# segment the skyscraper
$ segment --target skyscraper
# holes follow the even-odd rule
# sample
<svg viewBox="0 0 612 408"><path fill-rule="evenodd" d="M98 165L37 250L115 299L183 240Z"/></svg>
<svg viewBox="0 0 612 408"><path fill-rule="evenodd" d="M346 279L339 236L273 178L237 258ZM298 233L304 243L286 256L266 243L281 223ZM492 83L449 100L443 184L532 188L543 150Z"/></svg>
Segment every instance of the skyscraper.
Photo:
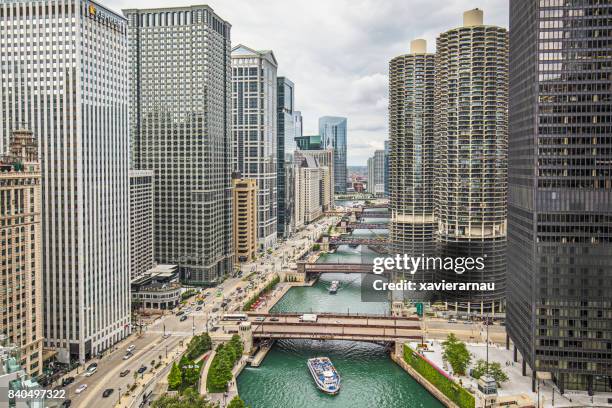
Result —
<svg viewBox="0 0 612 408"><path fill-rule="evenodd" d="M153 227L153 216L154 201L153 184L154 172L146 170L130 170L129 174L130 180L130 279L132 281L142 276L154 266L153 240L154 236Z"/></svg>
<svg viewBox="0 0 612 408"><path fill-rule="evenodd" d="M311 157L315 159L318 166L326 169L323 178L322 190L320 194L321 202L324 211L330 211L335 207L334 190L334 160L333 149L317 150L299 150L295 151L295 163L300 164L304 163L302 159L306 157Z"/></svg>
<svg viewBox="0 0 612 408"><path fill-rule="evenodd" d="M549 372L562 393L567 390L612 391L612 204L612 9L607 1L584 1L578 2L511 0L510 5L510 50L508 268L507 331L523 358L523 375L530 366L535 389L536 372Z"/></svg>
<svg viewBox="0 0 612 408"><path fill-rule="evenodd" d="M130 312L129 283L129 157L127 31L126 20L98 3L86 0L60 1L2 1L0 54L3 76L0 87L0 100L3 106L0 133L0 151L5 151L10 133L24 124L37 136L42 162L43 191L42 196L44 333L46 346L57 349L58 361L85 360L105 350L129 334Z"/></svg>
<svg viewBox="0 0 612 408"><path fill-rule="evenodd" d="M325 149L334 148L334 186L335 193L346 193L347 175L347 119L343 117L338 117L326 116L319 119L319 134L321 138L321 148Z"/></svg>
<svg viewBox="0 0 612 408"><path fill-rule="evenodd" d="M2 344L16 347L20 350L21 365L30 375L35 376L42 374L43 360L42 260L41 201L41 171L37 143L29 130L18 129L13 132L10 142L8 155L0 155L0 240L2 251L2 262L0 262L0 275L2 279L2 290L0 290L0 333L5 336Z"/></svg>
<svg viewBox="0 0 612 408"><path fill-rule="evenodd" d="M474 9L464 13L464 25L450 30L438 36L435 69L435 138L436 198L438 225L439 248L443 257L486 257L485 268L458 274L451 270L444 275L447 281L495 283L495 291L449 293L449 297L461 306L480 311L502 310L505 298L506 252L507 180L508 34L505 28L483 24L482 10Z"/></svg>
<svg viewBox="0 0 612 408"><path fill-rule="evenodd" d="M257 228L258 230L257 215L257 184L255 180L239 178L233 178L233 239L235 247L235 256L238 263L255 261L258 248Z"/></svg>
<svg viewBox="0 0 612 408"><path fill-rule="evenodd" d="M400 254L433 256L436 250L435 234L436 226L434 215L434 94L435 54L427 53L425 40L412 40L409 54L399 56L391 60L389 70L389 173L390 240L393 252ZM433 274L424 271L413 277L429 282Z"/></svg>
<svg viewBox="0 0 612 408"><path fill-rule="evenodd" d="M291 145L288 144L286 147L286 151L291 152L295 151L297 148L295 141L295 138L302 137L303 135L303 121L302 116L300 111L294 111L294 127L295 131L294 140L293 140Z"/></svg>
<svg viewBox="0 0 612 408"><path fill-rule="evenodd" d="M384 176L385 154L384 150L376 150L373 157L369 158L367 164L368 169L367 189L368 193L374 194L376 196L384 196Z"/></svg>
<svg viewBox="0 0 612 408"><path fill-rule="evenodd" d="M296 118L294 108L294 84L287 77L277 77L277 141L276 145L277 151L277 210L278 214L277 229L279 237L286 237L288 232L288 225L291 219L291 212L286 211L286 190L285 167L286 156L292 154L295 149L295 139L296 133L295 122Z"/></svg>
<svg viewBox="0 0 612 408"><path fill-rule="evenodd" d="M295 138L296 145L297 149L302 150L317 150L322 149L321 144L321 139L320 135L302 135L304 136L299 136Z"/></svg>
<svg viewBox="0 0 612 408"><path fill-rule="evenodd" d="M388 139L384 142L384 152L385 156L384 161L384 194L387 198L389 195L389 169L390 171L389 162L390 147Z"/></svg>
<svg viewBox="0 0 612 408"><path fill-rule="evenodd" d="M233 123L234 169L242 174L242 177L257 180L258 192L258 237L260 249L270 248L275 244L277 236L277 146L277 62L271 50L257 51L242 45L238 45L232 48L233 90L232 101Z"/></svg>
<svg viewBox="0 0 612 408"><path fill-rule="evenodd" d="M130 123L133 163L138 170L154 170L154 204L155 258L158 263L179 265L181 279L188 283L208 283L217 281L233 269L231 172L232 174L231 119L230 24L222 19L208 6L124 10L129 25L130 102Z"/></svg>

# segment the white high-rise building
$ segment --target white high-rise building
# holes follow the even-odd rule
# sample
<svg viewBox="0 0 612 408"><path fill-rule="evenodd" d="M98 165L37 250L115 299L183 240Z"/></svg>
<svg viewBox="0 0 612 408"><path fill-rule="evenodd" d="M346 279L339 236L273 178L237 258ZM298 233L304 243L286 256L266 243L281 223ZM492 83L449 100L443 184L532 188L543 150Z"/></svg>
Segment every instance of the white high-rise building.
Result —
<svg viewBox="0 0 612 408"><path fill-rule="evenodd" d="M130 261L129 176L127 27L125 18L94 2L85 0L3 1L0 5L0 59L2 78L0 85L1 120L0 131L0 151L6 151L9 136L13 130L25 125L32 130L38 141L42 162L43 192L42 196L44 333L46 345L57 350L59 361L77 360L81 362L98 354L129 334L130 312L129 281Z"/></svg>
<svg viewBox="0 0 612 408"><path fill-rule="evenodd" d="M242 177L257 180L258 194L258 237L260 249L270 248L275 244L277 235L277 168L276 164L277 114L277 62L271 50L257 51L242 45L233 46L231 55L233 72L232 79L233 91L232 95L233 137L235 170L239 172Z"/></svg>

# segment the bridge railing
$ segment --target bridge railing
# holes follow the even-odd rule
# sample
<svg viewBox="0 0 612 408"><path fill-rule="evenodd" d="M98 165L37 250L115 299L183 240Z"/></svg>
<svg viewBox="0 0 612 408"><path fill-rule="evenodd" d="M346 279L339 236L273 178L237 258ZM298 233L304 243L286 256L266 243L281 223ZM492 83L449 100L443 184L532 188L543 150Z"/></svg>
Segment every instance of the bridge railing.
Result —
<svg viewBox="0 0 612 408"><path fill-rule="evenodd" d="M256 317L261 316L268 317L266 316L275 317L297 317L306 314L315 314L319 317L331 317L336 318L341 317L352 318L356 317L357 318L382 319L389 320L416 321L420 321L421 319L417 317L409 317L386 315L367 313L345 313L323 312L315 312L317 311L303 313L289 312L277 312L265 313L253 311L254 312L247 312L248 315Z"/></svg>

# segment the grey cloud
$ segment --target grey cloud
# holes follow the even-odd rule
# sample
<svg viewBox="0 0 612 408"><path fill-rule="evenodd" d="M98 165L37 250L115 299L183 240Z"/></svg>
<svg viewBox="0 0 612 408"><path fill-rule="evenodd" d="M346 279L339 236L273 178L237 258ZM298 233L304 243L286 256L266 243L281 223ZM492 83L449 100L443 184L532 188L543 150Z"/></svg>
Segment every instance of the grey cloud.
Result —
<svg viewBox="0 0 612 408"><path fill-rule="evenodd" d="M415 38L427 38L429 51L435 51L435 35L461 24L463 11L477 7L484 10L486 24L508 25L508 0L217 0L208 0L208 4L223 18L232 23L232 44L242 43L254 48L273 49L279 63L279 74L289 77L296 85L296 106L304 115L304 129L306 133L318 133L318 117L325 115L347 115L349 126L348 142L349 149L348 164L362 165L387 138L387 87L388 63L391 58L409 52L409 42ZM100 0L105 4L118 11L123 8L177 6L202 3L184 0Z"/></svg>

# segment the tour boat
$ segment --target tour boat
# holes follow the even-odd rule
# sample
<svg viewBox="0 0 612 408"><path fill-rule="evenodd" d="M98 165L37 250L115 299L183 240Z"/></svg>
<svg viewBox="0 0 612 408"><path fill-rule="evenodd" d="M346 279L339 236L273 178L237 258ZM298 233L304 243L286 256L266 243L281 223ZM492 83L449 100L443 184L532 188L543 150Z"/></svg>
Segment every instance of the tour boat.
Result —
<svg viewBox="0 0 612 408"><path fill-rule="evenodd" d="M333 280L329 289L329 293L332 294L336 294L339 287L339 281L335 280L334 281Z"/></svg>
<svg viewBox="0 0 612 408"><path fill-rule="evenodd" d="M318 388L325 393L332 395L338 394L340 387L341 379L331 361L328 357L317 357L308 359L307 364L313 378Z"/></svg>

